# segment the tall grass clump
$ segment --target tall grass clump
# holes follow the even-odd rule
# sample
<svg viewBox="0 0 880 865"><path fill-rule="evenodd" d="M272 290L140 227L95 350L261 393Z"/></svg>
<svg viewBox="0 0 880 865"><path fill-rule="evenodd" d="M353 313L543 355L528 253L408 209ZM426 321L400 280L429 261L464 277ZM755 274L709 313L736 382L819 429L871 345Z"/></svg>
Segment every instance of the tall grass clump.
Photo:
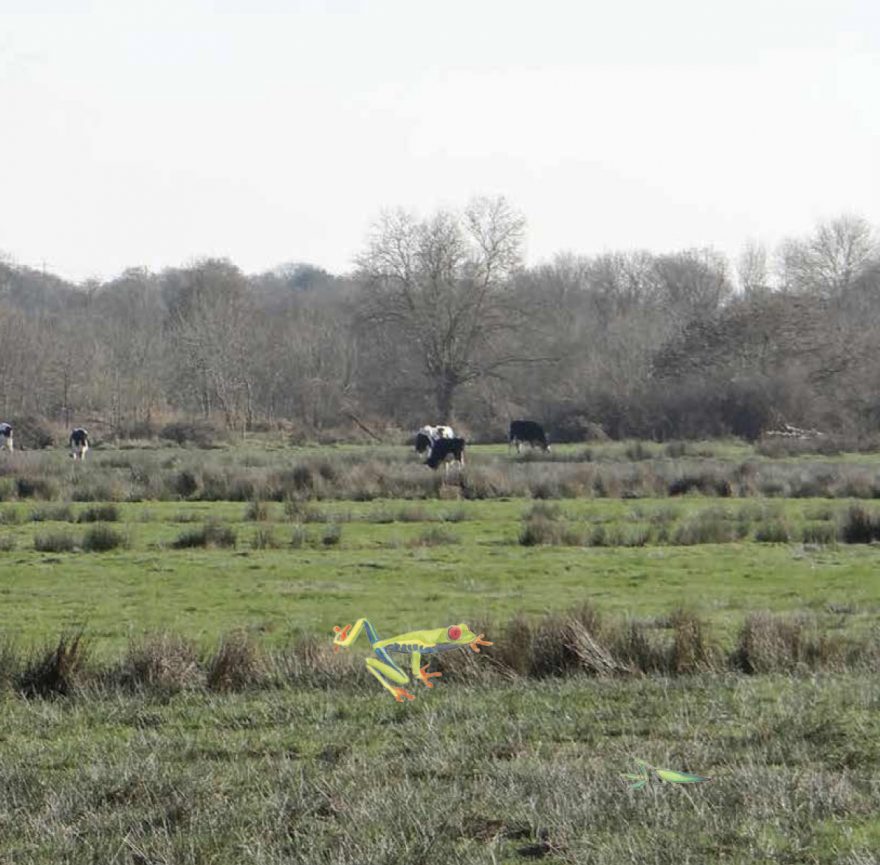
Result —
<svg viewBox="0 0 880 865"><path fill-rule="evenodd" d="M239 691L261 683L265 677L265 667L255 644L251 637L243 632L233 632L223 638L218 648L207 662L207 686L213 691Z"/></svg>
<svg viewBox="0 0 880 865"><path fill-rule="evenodd" d="M82 542L82 549L88 552L105 552L128 545L126 536L108 524L96 523L85 532Z"/></svg>
<svg viewBox="0 0 880 865"><path fill-rule="evenodd" d="M34 549L39 552L50 552L54 553L75 551L78 547L77 539L69 532L57 532L39 533L34 536Z"/></svg>
<svg viewBox="0 0 880 865"><path fill-rule="evenodd" d="M839 535L843 542L851 544L866 544L876 540L880 540L880 514L871 511L860 504L854 504L849 509L840 526Z"/></svg>
<svg viewBox="0 0 880 865"><path fill-rule="evenodd" d="M267 503L259 500L254 500L248 504L244 516L245 520L250 521L265 522L269 520L269 507Z"/></svg>
<svg viewBox="0 0 880 865"><path fill-rule="evenodd" d="M62 635L56 645L39 652L26 663L18 678L16 687L24 696L35 697L70 696L80 683L89 653L88 646L80 632L70 635Z"/></svg>
<svg viewBox="0 0 880 865"><path fill-rule="evenodd" d="M234 548L236 544L236 534L232 528L215 522L209 522L199 528L186 531L180 534L172 544L173 549L181 549L203 547Z"/></svg>
<svg viewBox="0 0 880 865"><path fill-rule="evenodd" d="M82 510L77 516L76 521L80 523L109 522L115 522L119 520L119 509L117 505L112 503L106 503L93 506Z"/></svg>
<svg viewBox="0 0 880 865"><path fill-rule="evenodd" d="M117 673L117 680L123 688L165 695L174 694L200 684L202 676L195 647L192 642L175 635L162 633L131 640L124 658Z"/></svg>

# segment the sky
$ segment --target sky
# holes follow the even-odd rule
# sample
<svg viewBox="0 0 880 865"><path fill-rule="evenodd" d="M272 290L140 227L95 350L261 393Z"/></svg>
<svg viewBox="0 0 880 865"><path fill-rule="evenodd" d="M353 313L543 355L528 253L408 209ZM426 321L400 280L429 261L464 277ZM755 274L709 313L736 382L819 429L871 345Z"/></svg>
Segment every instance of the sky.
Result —
<svg viewBox="0 0 880 865"><path fill-rule="evenodd" d="M107 279L134 265L159 270L207 256L227 257L250 273L288 262L307 262L337 273L350 271L382 209L402 207L424 217L441 208L462 209L473 196L503 196L527 218L526 260L533 265L562 252L590 255L610 250L714 247L734 259L749 239L775 246L783 237L807 235L820 220L856 213L880 228L880 4L875 0L467 0L325 0L173 0L0 0L0 254L18 264L41 267L72 280Z"/></svg>

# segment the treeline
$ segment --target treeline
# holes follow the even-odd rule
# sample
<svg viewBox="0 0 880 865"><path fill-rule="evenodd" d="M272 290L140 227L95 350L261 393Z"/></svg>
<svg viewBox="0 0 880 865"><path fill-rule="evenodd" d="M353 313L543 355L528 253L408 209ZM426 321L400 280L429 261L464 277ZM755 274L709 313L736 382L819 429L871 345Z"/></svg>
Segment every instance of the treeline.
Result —
<svg viewBox="0 0 880 865"><path fill-rule="evenodd" d="M460 212L439 212L423 221L400 211L380 218L352 273L338 276L304 263L249 276L228 260L205 260L159 273L131 268L113 280L76 285L33 269L0 262L0 419L90 423L106 436L148 437L172 421L203 418L235 430L257 430L287 424L306 438L390 433L430 422L454 422L476 439L500 439L514 416L543 420L555 440L634 436L662 440L730 434L753 438L782 422L857 437L871 436L880 421L880 252L873 228L861 218L846 216L821 224L810 236L789 239L772 251L750 244L734 265L711 248L658 254L641 251L613 252L589 257L566 254L537 267L523 267L524 220L502 199L477 199Z"/></svg>

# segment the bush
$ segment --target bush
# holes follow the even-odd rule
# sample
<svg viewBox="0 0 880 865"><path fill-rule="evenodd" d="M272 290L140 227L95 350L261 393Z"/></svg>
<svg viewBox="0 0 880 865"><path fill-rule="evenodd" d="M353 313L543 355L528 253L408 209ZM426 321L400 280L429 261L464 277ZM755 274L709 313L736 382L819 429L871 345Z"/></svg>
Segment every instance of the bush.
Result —
<svg viewBox="0 0 880 865"><path fill-rule="evenodd" d="M173 542L172 547L178 549L201 547L207 547L234 548L236 544L236 536L233 529L218 523L210 522L200 528L186 531L180 534L177 539Z"/></svg>
<svg viewBox="0 0 880 865"><path fill-rule="evenodd" d="M255 533L252 539L251 544L252 549L256 550L271 549L277 549L279 545L275 537L272 526L264 528L258 528Z"/></svg>
<svg viewBox="0 0 880 865"><path fill-rule="evenodd" d="M342 532L342 526L338 523L331 523L325 528L322 538L322 542L324 546L333 546L337 545L341 542Z"/></svg>
<svg viewBox="0 0 880 865"><path fill-rule="evenodd" d="M4 535L0 537L0 552L11 552L15 550L16 546L16 539L14 535Z"/></svg>
<svg viewBox="0 0 880 865"><path fill-rule="evenodd" d="M767 520L759 525L755 532L755 540L759 542L774 543L788 543L791 539L791 528L786 520L781 518Z"/></svg>
<svg viewBox="0 0 880 865"><path fill-rule="evenodd" d="M73 535L68 532L52 532L48 533L35 535L34 540L34 549L39 552L74 552L77 548L77 542Z"/></svg>
<svg viewBox="0 0 880 865"><path fill-rule="evenodd" d="M441 526L432 526L423 530L418 537L411 541L411 546L434 546L459 543L460 539L457 535L446 528Z"/></svg>
<svg viewBox="0 0 880 865"><path fill-rule="evenodd" d="M247 506L245 513L245 520L265 522L269 520L269 507L267 503L258 500L254 500Z"/></svg>
<svg viewBox="0 0 880 865"><path fill-rule="evenodd" d="M211 448L223 434L219 428L206 421L178 421L166 425L159 431L159 438L172 441L180 445L192 444L200 448Z"/></svg>
<svg viewBox="0 0 880 865"><path fill-rule="evenodd" d="M543 517L530 517L525 522L519 537L519 543L524 546L547 545L559 544L561 542L564 528L560 523Z"/></svg>
<svg viewBox="0 0 880 865"><path fill-rule="evenodd" d="M18 678L17 687L24 696L51 697L61 695L68 695L75 690L84 667L88 651L81 632L70 636L62 636L56 647L45 650L36 658L29 662Z"/></svg>
<svg viewBox="0 0 880 865"><path fill-rule="evenodd" d="M199 487L198 481L194 473L188 470L183 470L171 477L170 486L173 492L178 496L182 498L188 498L194 495L197 491Z"/></svg>
<svg viewBox="0 0 880 865"><path fill-rule="evenodd" d="M35 509L30 516L30 520L36 522L74 522L75 518L72 509L68 504L53 506L49 506Z"/></svg>
<svg viewBox="0 0 880 865"><path fill-rule="evenodd" d="M131 641L119 673L120 684L135 690L146 690L163 694L172 694L197 684L201 677L195 649L192 643L179 637L166 634L158 634Z"/></svg>
<svg viewBox="0 0 880 865"><path fill-rule="evenodd" d="M241 691L250 685L259 684L264 677L265 671L256 647L250 637L246 633L236 632L224 637L217 651L209 661L207 672L207 685L213 691Z"/></svg>
<svg viewBox="0 0 880 865"><path fill-rule="evenodd" d="M86 531L82 543L82 549L88 552L105 552L121 547L127 546L127 540L124 535L109 525L98 522Z"/></svg>
<svg viewBox="0 0 880 865"><path fill-rule="evenodd" d="M16 448L24 450L43 449L51 447L55 444L54 436L47 421L37 416L26 416L12 419L12 423Z"/></svg>
<svg viewBox="0 0 880 865"><path fill-rule="evenodd" d="M880 540L880 515L873 513L859 503L851 506L840 527L840 538L846 543L855 544L870 543L875 540Z"/></svg>
<svg viewBox="0 0 880 865"><path fill-rule="evenodd" d="M19 477L16 481L16 492L19 499L34 498L46 500L50 500L58 497L58 486L53 480L45 478L37 478Z"/></svg>
<svg viewBox="0 0 880 865"><path fill-rule="evenodd" d="M114 504L110 503L93 506L80 512L77 517L77 522L81 523L98 522L115 522L119 520L119 508Z"/></svg>

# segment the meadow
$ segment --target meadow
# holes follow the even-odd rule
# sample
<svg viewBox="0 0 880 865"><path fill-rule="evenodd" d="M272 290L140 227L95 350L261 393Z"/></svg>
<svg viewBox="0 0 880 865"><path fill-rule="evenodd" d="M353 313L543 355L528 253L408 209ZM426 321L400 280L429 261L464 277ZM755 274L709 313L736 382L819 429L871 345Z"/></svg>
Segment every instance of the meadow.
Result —
<svg viewBox="0 0 880 865"><path fill-rule="evenodd" d="M471 447L464 471L429 472L404 445L295 447L268 435L236 447L201 450L142 442L95 449L81 466L50 450L0 459L0 681L3 716L0 768L0 862L524 862L876 862L880 841L880 551L880 457L795 442L600 443L516 456L497 444ZM329 650L333 627L367 616L382 635L466 621L496 643L478 656L464 650L443 656L438 687L410 686L417 700L399 705L365 672L366 641L336 655ZM631 790L619 774L635 771L636 760L712 778L686 787L652 778L643 789Z"/></svg>

